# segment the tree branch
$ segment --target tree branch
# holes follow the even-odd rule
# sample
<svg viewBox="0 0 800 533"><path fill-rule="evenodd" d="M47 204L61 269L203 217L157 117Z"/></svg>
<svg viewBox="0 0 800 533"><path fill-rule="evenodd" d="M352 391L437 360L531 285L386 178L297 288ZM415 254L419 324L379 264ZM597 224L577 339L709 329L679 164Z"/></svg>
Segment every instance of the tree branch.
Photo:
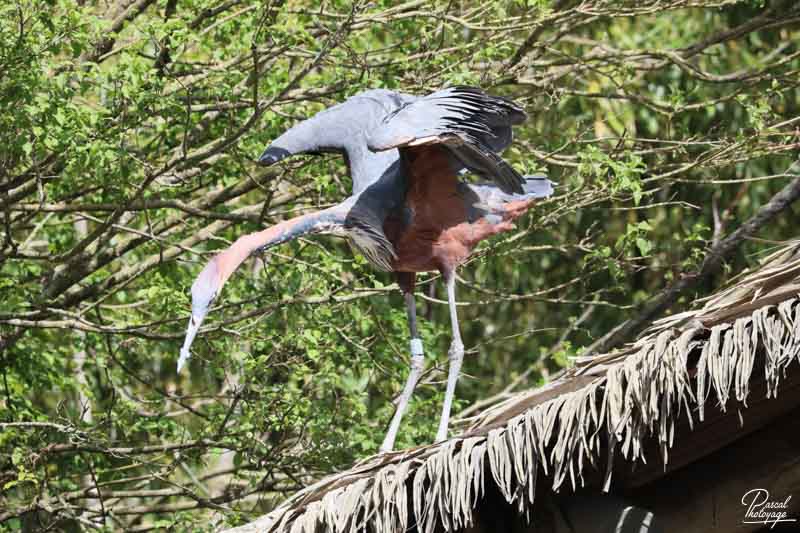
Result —
<svg viewBox="0 0 800 533"><path fill-rule="evenodd" d="M718 241L707 253L699 269L694 272L686 273L657 296L640 307L636 317L629 319L589 346L585 353L588 355L607 352L631 340L634 336L645 328L655 319L661 315L688 290L698 285L719 269L726 257L736 250L742 242L755 234L760 229L793 204L800 196L800 177L796 177L779 192L752 217L727 237Z"/></svg>

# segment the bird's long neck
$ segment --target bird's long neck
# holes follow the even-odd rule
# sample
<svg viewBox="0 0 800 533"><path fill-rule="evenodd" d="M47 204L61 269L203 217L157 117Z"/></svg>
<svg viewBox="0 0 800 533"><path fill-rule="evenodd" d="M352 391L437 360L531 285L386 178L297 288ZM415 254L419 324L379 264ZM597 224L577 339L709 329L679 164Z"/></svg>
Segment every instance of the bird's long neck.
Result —
<svg viewBox="0 0 800 533"><path fill-rule="evenodd" d="M255 253L259 252L308 234L325 233L333 233L343 225L345 214L339 205L322 211L302 215L279 223L261 231L239 237L232 246L218 254L213 260L218 268L222 283L237 269L242 262Z"/></svg>

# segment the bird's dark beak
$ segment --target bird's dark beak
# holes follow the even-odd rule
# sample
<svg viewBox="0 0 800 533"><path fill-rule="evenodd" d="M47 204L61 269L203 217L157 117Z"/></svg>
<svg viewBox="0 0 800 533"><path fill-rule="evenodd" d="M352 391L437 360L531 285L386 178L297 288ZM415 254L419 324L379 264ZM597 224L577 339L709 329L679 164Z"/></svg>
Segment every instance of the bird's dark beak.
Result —
<svg viewBox="0 0 800 533"><path fill-rule="evenodd" d="M258 159L258 164L265 166L270 166L292 154L288 150L273 145L267 148Z"/></svg>
<svg viewBox="0 0 800 533"><path fill-rule="evenodd" d="M183 367L184 367L190 356L190 348L204 318L204 314L195 314L194 312L190 318L184 343L181 349L177 365L177 372L180 373Z"/></svg>

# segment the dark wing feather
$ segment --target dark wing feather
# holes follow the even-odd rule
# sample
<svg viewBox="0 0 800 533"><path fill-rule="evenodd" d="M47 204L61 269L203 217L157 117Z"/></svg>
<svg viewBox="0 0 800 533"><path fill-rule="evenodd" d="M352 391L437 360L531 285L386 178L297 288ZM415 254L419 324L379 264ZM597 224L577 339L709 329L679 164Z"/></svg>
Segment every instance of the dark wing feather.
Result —
<svg viewBox="0 0 800 533"><path fill-rule="evenodd" d="M497 154L511 142L511 125L522 123L527 116L519 106L507 99L487 95L478 89L467 87L452 87L429 95L407 104L387 115L381 124L366 135L369 149L376 151L432 144L445 145L461 163L471 171L494 181L505 193L522 193L523 177Z"/></svg>

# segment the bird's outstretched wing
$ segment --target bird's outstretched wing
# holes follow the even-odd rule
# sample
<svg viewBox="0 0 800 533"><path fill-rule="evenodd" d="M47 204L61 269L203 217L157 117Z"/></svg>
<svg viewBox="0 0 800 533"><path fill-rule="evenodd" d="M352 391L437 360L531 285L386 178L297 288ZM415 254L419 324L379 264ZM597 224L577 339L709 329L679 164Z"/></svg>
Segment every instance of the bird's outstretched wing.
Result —
<svg viewBox="0 0 800 533"><path fill-rule="evenodd" d="M496 153L510 143L510 126L524 121L526 116L521 107L507 99L488 95L476 88L458 86L442 90L408 103L386 115L381 124L367 133L367 146L374 151L430 145L443 145L448 148L459 162L473 172L493 181L506 193L523 193L523 177Z"/></svg>

